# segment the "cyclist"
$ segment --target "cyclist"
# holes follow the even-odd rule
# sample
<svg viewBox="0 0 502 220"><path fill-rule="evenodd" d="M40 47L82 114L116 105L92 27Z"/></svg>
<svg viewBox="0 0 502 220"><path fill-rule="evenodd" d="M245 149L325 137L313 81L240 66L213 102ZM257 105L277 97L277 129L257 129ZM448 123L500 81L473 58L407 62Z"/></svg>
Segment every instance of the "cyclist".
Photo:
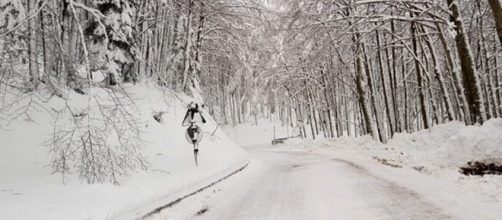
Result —
<svg viewBox="0 0 502 220"><path fill-rule="evenodd" d="M194 148L194 155L196 163L197 165L197 157L199 149L198 150L198 145L202 139L203 135L202 129L197 125L197 122L207 123L201 112L197 103L192 102L186 107L188 108L183 121L182 125L185 126L189 126L186 131L185 135L188 142L193 144Z"/></svg>

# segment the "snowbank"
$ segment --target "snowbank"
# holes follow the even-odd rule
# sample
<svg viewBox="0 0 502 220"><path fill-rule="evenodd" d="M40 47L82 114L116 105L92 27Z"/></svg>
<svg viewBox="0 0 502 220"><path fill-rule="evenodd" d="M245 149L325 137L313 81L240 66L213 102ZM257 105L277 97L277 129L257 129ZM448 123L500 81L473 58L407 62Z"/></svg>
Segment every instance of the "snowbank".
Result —
<svg viewBox="0 0 502 220"><path fill-rule="evenodd" d="M502 157L502 134L502 119L493 119L488 121L482 126L466 126L461 122L453 122L436 126L428 130L424 130L410 134L396 134L392 140L387 144L382 144L373 140L368 136L360 137L356 138L352 137L344 137L334 140L320 140L316 141L296 139L290 139L284 147L291 149L298 149L305 148L308 150L330 149L328 150L356 150L366 155L380 157L404 166L414 167L423 166L429 169L446 169L455 170L460 166L471 160L479 160Z"/></svg>
<svg viewBox="0 0 502 220"><path fill-rule="evenodd" d="M24 94L22 99L13 94L8 96L4 103L10 103L9 97L20 99L12 108L5 108L10 115L19 115L19 118L9 123L0 124L0 219L106 219L175 193L199 184L204 180L219 175L247 160L244 151L234 143L217 127L215 122L208 116L208 123L202 125L205 137L200 146L199 168L194 165L192 146L184 138L185 129L181 125L189 98L169 91L145 85L126 85L124 89L133 100L144 132L142 136L144 141L143 154L150 163L149 170L135 172L118 178L120 185L115 185L110 183L89 185L79 180L75 171L67 176L64 185L60 174L51 174L50 162L52 156L48 152L51 135L53 131L55 111L65 107L66 102L56 96L50 96L47 91L34 94ZM86 97L68 90L70 104L85 103ZM153 117L153 113L164 111L162 123L157 122ZM30 103L30 108L22 108ZM0 118L2 122L7 121Z"/></svg>
<svg viewBox="0 0 502 220"><path fill-rule="evenodd" d="M394 150L404 155L394 159L400 160L403 163L411 165L418 165L429 164L441 168L451 168L455 169L468 161L500 157L502 156L502 134L502 119L495 119L487 121L483 126L466 126L460 122L454 122L436 126L429 130L426 130L412 134L398 134L389 144L389 146L395 146Z"/></svg>

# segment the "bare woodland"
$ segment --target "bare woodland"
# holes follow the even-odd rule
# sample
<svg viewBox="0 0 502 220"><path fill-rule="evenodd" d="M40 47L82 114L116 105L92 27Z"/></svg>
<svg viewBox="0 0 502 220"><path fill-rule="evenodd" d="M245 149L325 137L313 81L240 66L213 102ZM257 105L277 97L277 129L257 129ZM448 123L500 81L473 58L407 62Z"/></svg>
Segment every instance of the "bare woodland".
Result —
<svg viewBox="0 0 502 220"><path fill-rule="evenodd" d="M0 96L15 95L21 100L31 99L43 90L64 99L67 90L75 91L87 99L87 107L75 112L71 105L57 112L54 135L48 144L54 157L52 167L55 172L65 174L74 163L81 177L90 183L109 181L116 182L116 177L128 171L147 167L148 163L141 155L141 132L135 115L133 103L121 89L121 85L147 82L190 95L195 92L203 94L212 115L222 124L237 124L263 117L280 119L284 124L298 128L300 135L305 138L373 135L374 139L385 143L396 133L417 131L455 120L474 125L501 116L502 5L498 0L226 0L5 0L0 3ZM10 121L21 113L12 109L13 104L3 102L0 106L0 120ZM120 148L110 148L103 139L111 130L116 133L121 143ZM99 100L97 93L108 94L109 99Z"/></svg>

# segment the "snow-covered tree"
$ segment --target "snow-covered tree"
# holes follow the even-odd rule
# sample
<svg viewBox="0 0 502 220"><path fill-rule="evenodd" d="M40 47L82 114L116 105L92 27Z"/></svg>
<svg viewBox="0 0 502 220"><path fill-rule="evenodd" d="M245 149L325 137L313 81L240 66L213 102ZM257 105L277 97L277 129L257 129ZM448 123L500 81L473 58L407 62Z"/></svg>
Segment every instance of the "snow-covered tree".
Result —
<svg viewBox="0 0 502 220"><path fill-rule="evenodd" d="M133 19L135 15L134 1L124 0L117 1L113 0L95 0L93 3L96 8L86 8L86 6L80 6L84 9L87 9L91 16L91 20L88 23L85 32L90 52L92 67L92 71L101 71L106 77L106 85L115 85L119 82L124 81L129 82L138 80L134 76L132 65L138 57L138 50L134 38L134 26Z"/></svg>

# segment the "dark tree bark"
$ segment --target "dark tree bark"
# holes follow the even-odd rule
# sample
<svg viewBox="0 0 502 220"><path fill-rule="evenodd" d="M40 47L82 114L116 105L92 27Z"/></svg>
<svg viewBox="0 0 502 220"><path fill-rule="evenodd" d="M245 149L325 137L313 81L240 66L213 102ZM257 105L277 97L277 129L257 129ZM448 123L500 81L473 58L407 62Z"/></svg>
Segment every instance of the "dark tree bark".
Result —
<svg viewBox="0 0 502 220"><path fill-rule="evenodd" d="M455 29L456 33L455 40L460 61L464 83L465 92L467 101L471 115L472 120L471 124L476 122L483 123L486 119L484 100L480 83L480 77L476 69L472 54L472 51L469 44L469 40L466 32L460 10L456 0L446 0L452 13L450 19L455 25Z"/></svg>
<svg viewBox="0 0 502 220"><path fill-rule="evenodd" d="M495 23L496 28L499 39L499 41L502 47L502 6L500 0L488 0L489 3L494 17Z"/></svg>

